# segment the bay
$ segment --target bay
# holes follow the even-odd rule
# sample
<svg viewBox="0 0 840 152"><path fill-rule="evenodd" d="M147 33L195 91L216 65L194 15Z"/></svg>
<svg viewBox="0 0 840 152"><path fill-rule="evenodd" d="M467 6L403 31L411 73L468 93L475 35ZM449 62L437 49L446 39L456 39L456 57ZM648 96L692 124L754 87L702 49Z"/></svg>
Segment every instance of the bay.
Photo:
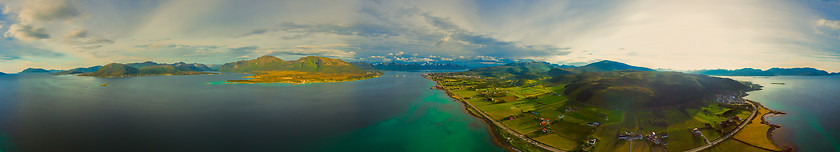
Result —
<svg viewBox="0 0 840 152"><path fill-rule="evenodd" d="M59 76L45 74L13 75L0 76L0 149L7 151L500 151L504 150L494 144L487 124L465 112L463 105L448 98L442 91L429 89L435 83L422 77L420 72L386 72L382 77L359 81L297 85L281 84L218 84L224 80L239 79L245 74L196 75L184 76L154 76L107 79L67 75ZM109 86L99 86L105 83Z"/></svg>
<svg viewBox="0 0 840 152"><path fill-rule="evenodd" d="M770 109L787 113L786 115L768 117L767 121L773 124L781 125L781 128L777 129L773 135L773 140L783 146L794 147L799 151L840 151L840 122L838 118L838 110L840 110L840 77L836 76L775 76L773 77L728 77L736 80L745 81L750 81L764 86L762 90L749 92L745 98L758 102Z"/></svg>

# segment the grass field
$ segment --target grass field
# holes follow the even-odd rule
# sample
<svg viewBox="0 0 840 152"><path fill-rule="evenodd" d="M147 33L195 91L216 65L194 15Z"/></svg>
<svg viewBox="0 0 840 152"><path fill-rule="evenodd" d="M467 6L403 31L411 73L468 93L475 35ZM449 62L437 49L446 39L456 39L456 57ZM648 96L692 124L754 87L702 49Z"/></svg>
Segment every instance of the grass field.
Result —
<svg viewBox="0 0 840 152"><path fill-rule="evenodd" d="M532 82L526 83L532 85L509 87L496 87L485 82L477 82L489 80L476 80L472 82L456 79L447 79L440 82L458 96L468 98L466 100L496 120L500 120L502 124L515 131L524 134L537 141L553 147L565 150L572 150L582 144L585 139L593 137L599 140L594 151L629 151L631 147L629 141L621 141L616 138L620 131L642 130L646 134L667 132L669 137L667 146L657 145L639 140L633 141L632 147L634 151L676 151L683 151L705 144L704 140L690 132L694 128L701 128L701 132L711 140L721 137L727 131L719 132L706 126L711 123L711 127L722 121L727 120L726 116L737 115L742 118L747 116L751 113L745 110L726 113L734 108L712 103L700 106L696 105L687 105L649 109L606 109L591 106L591 103L584 103L567 99L567 97L558 93L563 92L563 85L545 86ZM536 130L541 129L539 117L551 119L552 123L547 127L551 132L545 133ZM595 127L585 124L598 121L602 125ZM498 100L496 102L484 100L487 96ZM515 120L503 120L511 116L517 116Z"/></svg>
<svg viewBox="0 0 840 152"><path fill-rule="evenodd" d="M705 150L703 151L706 152L770 152L770 151L754 147L737 140L726 140L716 145Z"/></svg>
<svg viewBox="0 0 840 152"><path fill-rule="evenodd" d="M767 133L771 127L771 126L761 123L761 116L770 112L771 111L763 107L760 107L757 116L739 132L732 137L739 140L747 144L755 146L778 151L782 150L781 148L774 145L771 139L767 135Z"/></svg>
<svg viewBox="0 0 840 152"><path fill-rule="evenodd" d="M581 144L580 141L573 140L568 138L562 137L556 134L547 134L549 135L545 135L534 138L536 140L544 143L548 145L562 150L566 150L569 151L574 149L579 145Z"/></svg>

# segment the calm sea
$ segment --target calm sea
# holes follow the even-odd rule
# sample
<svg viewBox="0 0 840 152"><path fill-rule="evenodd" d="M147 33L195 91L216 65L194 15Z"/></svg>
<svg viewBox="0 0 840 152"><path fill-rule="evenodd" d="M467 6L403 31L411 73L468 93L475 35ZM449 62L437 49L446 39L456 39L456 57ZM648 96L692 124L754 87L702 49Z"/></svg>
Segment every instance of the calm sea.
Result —
<svg viewBox="0 0 840 152"><path fill-rule="evenodd" d="M243 74L176 76L155 76L107 79L67 75L57 76L44 74L0 76L0 151L500 151L504 150L494 144L486 123L467 114L461 104L451 100L442 91L429 89L434 83L421 77L419 72L387 72L382 77L360 81L300 85L272 84L231 85L217 83L221 81L241 78ZM99 86L105 83L109 86Z"/></svg>
<svg viewBox="0 0 840 152"><path fill-rule="evenodd" d="M831 151L840 151L840 77L836 76L777 76L775 77L728 77L738 80L754 82L764 86L763 90L758 91L748 92L749 95L745 98L759 102L766 106L767 108L787 113L786 115L767 118L770 123L781 125L774 135L774 140L779 141L785 146L795 146L799 151L808 152ZM785 83L783 84L772 84L774 83Z"/></svg>

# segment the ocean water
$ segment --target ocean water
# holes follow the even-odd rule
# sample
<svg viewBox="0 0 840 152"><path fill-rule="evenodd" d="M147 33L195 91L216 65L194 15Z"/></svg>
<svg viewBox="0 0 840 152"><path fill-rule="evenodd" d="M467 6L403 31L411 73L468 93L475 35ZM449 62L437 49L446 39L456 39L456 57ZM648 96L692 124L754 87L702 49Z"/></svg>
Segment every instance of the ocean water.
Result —
<svg viewBox="0 0 840 152"><path fill-rule="evenodd" d="M381 78L347 82L298 85L278 84L250 84L244 85L218 84L219 81L237 79L246 75L236 74L178 76L155 76L107 79L67 75L57 76L44 74L0 76L0 151L503 151L493 141L487 123L466 113L463 105L448 98L442 91L429 89L434 83L421 77L421 72L387 72ZM109 86L99 86L105 83Z"/></svg>
<svg viewBox="0 0 840 152"><path fill-rule="evenodd" d="M774 132L774 140L785 146L794 147L800 151L806 152L833 151L840 151L840 77L836 76L778 76L774 77L728 77L737 80L750 81L764 86L763 90L750 92L745 98L758 102L770 109L787 113L786 115L770 117L767 119L771 123L783 126ZM773 83L785 83L783 84L771 84Z"/></svg>

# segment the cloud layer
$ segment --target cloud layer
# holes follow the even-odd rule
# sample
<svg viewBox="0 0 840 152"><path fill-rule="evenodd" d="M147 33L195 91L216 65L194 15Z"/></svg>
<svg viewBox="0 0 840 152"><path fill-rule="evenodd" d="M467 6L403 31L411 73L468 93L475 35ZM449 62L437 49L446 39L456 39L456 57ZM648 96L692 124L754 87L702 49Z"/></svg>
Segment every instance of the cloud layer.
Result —
<svg viewBox="0 0 840 152"><path fill-rule="evenodd" d="M327 56L353 61L386 62L451 62L467 64L496 64L526 60L543 60L556 63L581 64L603 59L617 60L643 66L674 69L727 68L753 67L757 68L810 66L840 72L840 2L820 1L681 1L667 2L647 0L637 1L451 1L441 0L419 1L386 1L364 0L332 1L251 1L199 0L100 2L65 0L0 0L0 31L5 39L0 39L0 72L16 72L28 67L38 67L62 69L119 62L134 62L150 60L162 62L198 62L215 64L267 55L275 55L285 59L294 59L308 55Z"/></svg>

